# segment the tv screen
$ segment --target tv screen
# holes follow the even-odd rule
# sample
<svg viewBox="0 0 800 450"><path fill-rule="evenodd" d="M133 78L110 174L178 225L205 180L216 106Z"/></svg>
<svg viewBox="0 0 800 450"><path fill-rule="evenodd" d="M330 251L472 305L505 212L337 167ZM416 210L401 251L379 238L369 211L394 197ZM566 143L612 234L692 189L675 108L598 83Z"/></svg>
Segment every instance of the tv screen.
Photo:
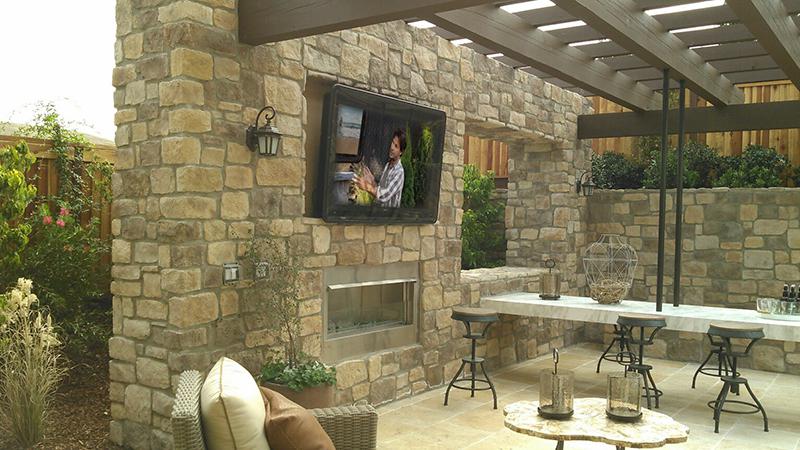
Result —
<svg viewBox="0 0 800 450"><path fill-rule="evenodd" d="M321 140L321 152L320 188L322 192L321 216L328 222L395 223L433 223L437 219L445 124L445 112L393 98L341 85L335 85L326 97Z"/></svg>

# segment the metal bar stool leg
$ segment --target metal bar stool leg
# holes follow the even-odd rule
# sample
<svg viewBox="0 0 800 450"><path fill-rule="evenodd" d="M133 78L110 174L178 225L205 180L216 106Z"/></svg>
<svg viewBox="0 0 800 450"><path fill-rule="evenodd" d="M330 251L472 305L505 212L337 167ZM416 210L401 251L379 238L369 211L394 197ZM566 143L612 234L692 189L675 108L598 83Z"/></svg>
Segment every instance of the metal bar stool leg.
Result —
<svg viewBox="0 0 800 450"><path fill-rule="evenodd" d="M715 405L714 418L715 424L715 428L714 432L719 434L719 423L722 411L727 395L730 390L731 384L726 381L722 389L718 395Z"/></svg>
<svg viewBox="0 0 800 450"><path fill-rule="evenodd" d="M596 369L596 373L600 373L600 366L602 362L611 349L615 346L614 345L618 343L618 338L619 337L615 336L610 344L605 350L600 357L597 363Z"/></svg>
<svg viewBox="0 0 800 450"><path fill-rule="evenodd" d="M766 412L763 406L757 398L749 385L749 384L746 380L744 383L746 389L755 403L757 407L761 413L763 417L764 425L764 431L767 432L769 431L768 424L768 420Z"/></svg>
<svg viewBox="0 0 800 450"><path fill-rule="evenodd" d="M709 353L705 359L698 368L695 372L692 380L692 384L691 386L693 390L695 387L697 377L705 367L705 366L714 354L713 350L709 352ZM721 374L721 357L718 360L718 369Z"/></svg>
<svg viewBox="0 0 800 450"><path fill-rule="evenodd" d="M497 395L495 389L495 388L486 371L483 363L481 363L480 366L485 378L487 381L491 389L493 397L493 409L497 409Z"/></svg>
<svg viewBox="0 0 800 450"><path fill-rule="evenodd" d="M448 406L448 399L450 390L458 379L466 365L466 362L462 360L460 367L450 382L447 389L446 388L446 393L444 402L444 406Z"/></svg>

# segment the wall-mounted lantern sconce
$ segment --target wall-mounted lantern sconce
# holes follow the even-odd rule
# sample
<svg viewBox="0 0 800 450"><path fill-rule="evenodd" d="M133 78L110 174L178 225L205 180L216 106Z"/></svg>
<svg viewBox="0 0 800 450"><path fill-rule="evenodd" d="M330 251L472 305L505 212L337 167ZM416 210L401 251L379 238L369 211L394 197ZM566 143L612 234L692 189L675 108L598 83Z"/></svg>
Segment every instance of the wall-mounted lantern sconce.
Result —
<svg viewBox="0 0 800 450"><path fill-rule="evenodd" d="M227 285L237 283L240 279L240 265L235 262L233 263L223 263L223 283Z"/></svg>
<svg viewBox="0 0 800 450"><path fill-rule="evenodd" d="M595 185L592 179L591 175L591 171L584 171L578 178L576 182L576 190L579 195L581 194L584 196L592 196Z"/></svg>
<svg viewBox="0 0 800 450"><path fill-rule="evenodd" d="M249 148L260 155L265 155L272 156L276 155L281 139L282 135L277 128L271 125L271 121L275 117L276 113L275 109L270 106L266 106L259 111L255 123L249 126L246 131L246 143ZM258 126L261 116L266 111L268 112L265 117L266 121L265 125L261 127Z"/></svg>

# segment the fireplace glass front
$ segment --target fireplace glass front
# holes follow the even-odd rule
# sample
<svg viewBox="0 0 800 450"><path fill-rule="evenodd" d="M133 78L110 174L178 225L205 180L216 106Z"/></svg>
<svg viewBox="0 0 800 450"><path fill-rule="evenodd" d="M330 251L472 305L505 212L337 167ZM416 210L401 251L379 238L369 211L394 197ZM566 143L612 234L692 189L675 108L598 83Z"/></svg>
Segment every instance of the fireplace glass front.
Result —
<svg viewBox="0 0 800 450"><path fill-rule="evenodd" d="M368 330L369 331L411 324L412 303L415 279L395 279L369 282L334 285L329 286L327 326L328 336L333 338L355 334Z"/></svg>

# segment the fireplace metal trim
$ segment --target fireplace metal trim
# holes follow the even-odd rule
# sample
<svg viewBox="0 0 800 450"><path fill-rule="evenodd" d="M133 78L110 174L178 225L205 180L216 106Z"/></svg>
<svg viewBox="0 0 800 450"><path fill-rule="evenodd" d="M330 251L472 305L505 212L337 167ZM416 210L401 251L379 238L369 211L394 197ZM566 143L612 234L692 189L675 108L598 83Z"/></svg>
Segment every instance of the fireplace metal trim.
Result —
<svg viewBox="0 0 800 450"><path fill-rule="evenodd" d="M323 326L321 356L323 362L333 364L348 358L383 350L415 344L419 342L419 299L420 283L418 262L401 262L374 266L339 266L326 269L323 274L323 280L326 287L323 292ZM405 289L411 289L409 302L406 306L410 323L405 325L379 326L336 336L330 336L328 325L329 293L339 289L395 284L406 284Z"/></svg>

